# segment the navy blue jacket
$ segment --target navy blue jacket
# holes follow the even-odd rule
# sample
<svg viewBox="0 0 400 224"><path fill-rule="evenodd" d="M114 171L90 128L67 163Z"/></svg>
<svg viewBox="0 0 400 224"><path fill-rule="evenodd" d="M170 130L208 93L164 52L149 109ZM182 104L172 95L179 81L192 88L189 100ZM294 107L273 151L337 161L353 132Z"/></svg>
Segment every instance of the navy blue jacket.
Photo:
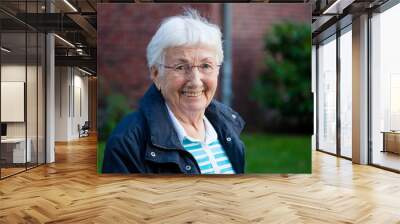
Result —
<svg viewBox="0 0 400 224"><path fill-rule="evenodd" d="M162 173L169 174L173 173L196 174L200 174L200 169L193 156L185 150L180 142L169 115L161 94L153 84L140 101L139 106L139 110L128 115L117 125L109 139L106 146L102 170L105 173ZM234 170L237 174L244 173L244 145L239 138L240 133L244 126L244 121L238 114L230 108L214 100L209 105L206 109L205 115L213 126L218 135L218 138L232 164Z"/></svg>

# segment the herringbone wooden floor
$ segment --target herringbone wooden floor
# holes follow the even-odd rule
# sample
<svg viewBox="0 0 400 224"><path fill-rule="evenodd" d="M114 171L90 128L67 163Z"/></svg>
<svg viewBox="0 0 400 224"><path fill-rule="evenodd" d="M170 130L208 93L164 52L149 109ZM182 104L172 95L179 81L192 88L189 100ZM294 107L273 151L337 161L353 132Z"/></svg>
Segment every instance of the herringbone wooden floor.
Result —
<svg viewBox="0 0 400 224"><path fill-rule="evenodd" d="M100 176L96 174L96 139L92 137L67 144L58 144L56 148L56 163L39 167L24 173L0 181L0 223L172 223L375 223L400 223L400 175L368 166L353 165L351 162L318 152L313 152L313 175L252 175L229 177L123 176L119 175L109 176Z"/></svg>

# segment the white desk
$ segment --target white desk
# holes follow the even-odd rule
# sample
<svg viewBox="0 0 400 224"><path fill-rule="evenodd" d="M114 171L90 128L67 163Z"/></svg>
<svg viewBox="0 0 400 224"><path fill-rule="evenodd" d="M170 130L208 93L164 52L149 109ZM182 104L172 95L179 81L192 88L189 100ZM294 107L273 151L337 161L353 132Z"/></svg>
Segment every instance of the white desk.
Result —
<svg viewBox="0 0 400 224"><path fill-rule="evenodd" d="M30 138L27 138L27 143L26 152L25 149L25 138L4 138L6 139L1 139L1 141L2 147L6 146L7 147L13 146L12 151L12 163L20 163L31 162L31 146L32 142Z"/></svg>

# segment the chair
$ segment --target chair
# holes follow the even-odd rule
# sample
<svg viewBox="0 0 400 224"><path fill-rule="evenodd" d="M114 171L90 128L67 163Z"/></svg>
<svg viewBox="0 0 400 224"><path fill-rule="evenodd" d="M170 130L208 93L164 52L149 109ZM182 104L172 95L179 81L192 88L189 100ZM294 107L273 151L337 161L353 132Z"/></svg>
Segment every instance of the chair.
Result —
<svg viewBox="0 0 400 224"><path fill-rule="evenodd" d="M84 125L80 126L78 123L78 128L79 138L84 137L85 137L89 136L89 132L90 126L89 121L85 121Z"/></svg>

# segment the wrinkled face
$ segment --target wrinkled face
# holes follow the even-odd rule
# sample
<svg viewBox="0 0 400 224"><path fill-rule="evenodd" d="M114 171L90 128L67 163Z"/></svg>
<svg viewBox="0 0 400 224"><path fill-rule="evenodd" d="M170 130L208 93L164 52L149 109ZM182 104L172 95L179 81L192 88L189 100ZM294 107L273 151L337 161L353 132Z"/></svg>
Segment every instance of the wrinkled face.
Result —
<svg viewBox="0 0 400 224"><path fill-rule="evenodd" d="M151 70L152 78L156 85L161 91L164 98L173 111L185 114L190 114L202 112L204 113L205 108L209 105L215 93L217 86L219 69L216 58L216 52L213 48L202 45L197 45L193 46L186 46L174 47L166 49L164 64L160 65L163 70L162 75L157 67ZM210 70L209 67L215 68Z"/></svg>

